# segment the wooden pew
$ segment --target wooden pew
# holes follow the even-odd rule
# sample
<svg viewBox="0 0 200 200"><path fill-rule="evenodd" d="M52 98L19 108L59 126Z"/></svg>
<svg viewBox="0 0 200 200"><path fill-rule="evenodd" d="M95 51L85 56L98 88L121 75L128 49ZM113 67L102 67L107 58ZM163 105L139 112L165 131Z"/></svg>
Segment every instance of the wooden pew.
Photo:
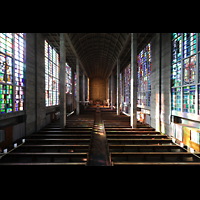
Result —
<svg viewBox="0 0 200 200"><path fill-rule="evenodd" d="M15 150L15 152L88 152L89 150L89 145L71 145L61 145L63 144L57 145L29 145L25 143L25 144Z"/></svg>
<svg viewBox="0 0 200 200"><path fill-rule="evenodd" d="M10 162L12 163L0 163L1 166L22 166L20 165L27 166L44 166L42 165L49 166L53 166L51 165L56 166L87 166L87 162L68 162L62 163L62 162L60 163L56 162L58 163L51 162L43 163L45 162L38 163L28 162L24 163L20 163L18 162L14 163Z"/></svg>
<svg viewBox="0 0 200 200"><path fill-rule="evenodd" d="M107 135L111 134L116 135L127 134L131 134L146 135L161 135L160 132L156 131L141 131L137 130L139 131L106 131L106 134L109 134Z"/></svg>
<svg viewBox="0 0 200 200"><path fill-rule="evenodd" d="M50 138L55 139L53 138L58 139L77 139L75 138L83 139L81 138L86 139L86 138L90 139L91 135L92 134L61 134L57 133L45 134L42 133L38 134L33 134L28 137L28 138L33 139L49 139L47 138L52 139Z"/></svg>
<svg viewBox="0 0 200 200"><path fill-rule="evenodd" d="M185 150L177 145L112 145L112 144L108 146L109 153L110 152L142 152L173 152L182 151L180 152L185 152Z"/></svg>
<svg viewBox="0 0 200 200"><path fill-rule="evenodd" d="M129 161L136 162L192 162L199 161L200 163L200 160L197 158L192 154L188 152L110 152L110 157L111 161L118 162L125 162Z"/></svg>
<svg viewBox="0 0 200 200"><path fill-rule="evenodd" d="M111 128L113 127L107 128L109 127L105 128L105 131L118 131L116 132L121 131L155 131L155 129L153 128L125 128L119 127L115 128L117 127Z"/></svg>
<svg viewBox="0 0 200 200"><path fill-rule="evenodd" d="M92 127L74 127L60 128L51 128L45 127L40 130L41 131L84 131L82 132L88 131L92 131Z"/></svg>
<svg viewBox="0 0 200 200"><path fill-rule="evenodd" d="M200 166L200 162L111 162L112 164L112 166L128 166L132 165L137 166Z"/></svg>
<svg viewBox="0 0 200 200"><path fill-rule="evenodd" d="M158 139L167 138L167 135L155 134L148 134L150 135L145 134L141 134L137 133L139 134L106 134L107 136L107 138L114 139L127 139L125 138L135 139L139 138L144 139Z"/></svg>
<svg viewBox="0 0 200 200"><path fill-rule="evenodd" d="M160 139L109 139L108 137L107 142L108 140L108 144L141 144L139 145L144 144L172 144L172 139L164 139L166 138Z"/></svg>
<svg viewBox="0 0 200 200"><path fill-rule="evenodd" d="M47 162L83 162L85 161L86 163L88 154L87 152L70 153L70 152L55 153L55 152L51 153L47 152L12 152L8 154L1 159L1 163L6 162L20 162L40 162L38 163Z"/></svg>
<svg viewBox="0 0 200 200"><path fill-rule="evenodd" d="M68 143L77 144L89 144L90 140L91 139L31 139L27 138L26 141L27 144L70 144Z"/></svg>
<svg viewBox="0 0 200 200"><path fill-rule="evenodd" d="M87 134L91 134L91 131L93 130L86 131L88 130L84 131L86 130L81 131L75 130L76 131L66 130L61 131L59 130L47 130L49 131L43 130L39 130L41 131L37 131L37 134L57 134L55 133L62 134L83 134L81 135Z"/></svg>

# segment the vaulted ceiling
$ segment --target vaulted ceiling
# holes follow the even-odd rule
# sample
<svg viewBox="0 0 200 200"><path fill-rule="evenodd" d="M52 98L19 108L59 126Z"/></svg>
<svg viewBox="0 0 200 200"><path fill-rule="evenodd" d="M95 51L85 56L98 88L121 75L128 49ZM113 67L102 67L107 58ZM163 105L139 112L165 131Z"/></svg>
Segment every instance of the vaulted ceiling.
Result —
<svg viewBox="0 0 200 200"><path fill-rule="evenodd" d="M114 74L116 74L116 70L117 58L121 59L120 60L120 71L124 69L131 61L131 40L130 33L66 33L66 61L72 68L76 69L76 57L78 57L80 65L80 74L82 74L84 70L86 75L90 78L97 76L100 76L104 78L108 78L111 74L113 69ZM137 52L139 53L145 46L149 42L150 42L155 33L137 33ZM43 34L50 44L55 47L59 54L60 48L60 33L43 33Z"/></svg>

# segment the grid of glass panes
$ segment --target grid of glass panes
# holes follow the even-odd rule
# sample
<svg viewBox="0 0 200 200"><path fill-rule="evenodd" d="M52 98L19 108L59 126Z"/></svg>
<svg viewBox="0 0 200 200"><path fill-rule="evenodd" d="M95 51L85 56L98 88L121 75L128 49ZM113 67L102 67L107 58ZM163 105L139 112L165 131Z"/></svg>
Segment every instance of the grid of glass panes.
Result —
<svg viewBox="0 0 200 200"><path fill-rule="evenodd" d="M72 77L71 68L66 62L66 93L67 93L71 94L72 92Z"/></svg>
<svg viewBox="0 0 200 200"><path fill-rule="evenodd" d="M59 103L59 55L53 47L45 40L45 105L47 106L51 106L58 105Z"/></svg>
<svg viewBox="0 0 200 200"><path fill-rule="evenodd" d="M196 64L197 52L196 44L197 42L196 38L197 34L195 33L172 33L172 68L171 75L172 97L172 110L180 111L188 113L195 113L195 89L197 88L196 75L196 68L197 62ZM183 107L183 111L181 108L181 100L182 98ZM183 90L183 95L181 99L181 96L181 90ZM199 35L198 33L198 37L199 39ZM199 73L198 76L199 78Z"/></svg>
<svg viewBox="0 0 200 200"><path fill-rule="evenodd" d="M0 113L7 113L12 112L14 106L15 110L14 111L19 111L24 110L24 97L25 79L25 75L26 61L25 57L26 43L26 34L24 33L0 33ZM15 87L15 93L13 98L13 96L13 87ZM15 80L15 82L13 82L13 77Z"/></svg>
<svg viewBox="0 0 200 200"><path fill-rule="evenodd" d="M89 78L87 78L87 101L89 101Z"/></svg>
<svg viewBox="0 0 200 200"><path fill-rule="evenodd" d="M26 64L25 53L26 48L25 37L26 35L23 33L17 33L19 34L15 34L15 86L15 111L23 110L24 108L24 95L25 77L25 67L26 69L25 62Z"/></svg>
<svg viewBox="0 0 200 200"><path fill-rule="evenodd" d="M189 86L183 87L183 112L191 113L195 113L195 85L191 86Z"/></svg>
<svg viewBox="0 0 200 200"><path fill-rule="evenodd" d="M74 76L74 88L75 92L74 90L75 94L75 99L76 101L77 88L77 76L75 71Z"/></svg>
<svg viewBox="0 0 200 200"><path fill-rule="evenodd" d="M125 103L128 104L130 103L130 91L131 77L131 65L129 64L125 69L125 80L124 91Z"/></svg>
<svg viewBox="0 0 200 200"><path fill-rule="evenodd" d="M181 111L181 87L177 87L179 88L172 88L172 110Z"/></svg>
<svg viewBox="0 0 200 200"><path fill-rule="evenodd" d="M150 106L151 96L151 85L150 81L151 67L151 43L148 43L146 47L141 51L137 57L137 105L140 106Z"/></svg>
<svg viewBox="0 0 200 200"><path fill-rule="evenodd" d="M200 115L200 84L198 87L198 112Z"/></svg>

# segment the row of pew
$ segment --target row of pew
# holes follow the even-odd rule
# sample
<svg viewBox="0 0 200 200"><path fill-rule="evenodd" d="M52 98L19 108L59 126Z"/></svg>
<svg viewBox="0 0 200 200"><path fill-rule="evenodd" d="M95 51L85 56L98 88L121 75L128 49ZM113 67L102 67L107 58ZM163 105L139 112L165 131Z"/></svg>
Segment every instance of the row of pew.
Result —
<svg viewBox="0 0 200 200"><path fill-rule="evenodd" d="M32 134L25 138L25 143L11 152L4 156L0 160L0 165L72 165L83 166L87 165L88 155L89 150L90 146L90 141L92 129L94 122L94 118L93 118L87 114L80 116L73 115L67 118L66 124L66 128L63 129L59 128L59 121L54 122L56 123L51 123L44 128Z"/></svg>
<svg viewBox="0 0 200 200"><path fill-rule="evenodd" d="M123 166L128 165L200 165L200 159L193 154L185 150L172 142L172 139L167 136L162 134L146 124L143 124L137 121L137 128L131 128L129 125L129 117L119 116L112 114L106 113L106 118L104 122L108 146L109 155L111 164L113 166L119 165ZM124 118L124 120L121 119Z"/></svg>

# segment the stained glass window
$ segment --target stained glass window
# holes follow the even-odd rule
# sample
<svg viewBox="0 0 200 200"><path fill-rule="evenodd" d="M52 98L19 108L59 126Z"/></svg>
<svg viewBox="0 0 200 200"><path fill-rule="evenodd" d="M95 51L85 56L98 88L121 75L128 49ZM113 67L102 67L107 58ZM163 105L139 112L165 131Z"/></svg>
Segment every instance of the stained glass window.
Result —
<svg viewBox="0 0 200 200"><path fill-rule="evenodd" d="M70 93L71 95L72 91L72 77L71 68L66 62L66 93Z"/></svg>
<svg viewBox="0 0 200 200"><path fill-rule="evenodd" d="M172 83L172 87L177 86L181 86L181 62L178 62L172 65L172 78L171 76Z"/></svg>
<svg viewBox="0 0 200 200"><path fill-rule="evenodd" d="M15 89L15 107L16 111L18 111L23 110L24 104L24 92L23 87L20 87L16 86Z"/></svg>
<svg viewBox="0 0 200 200"><path fill-rule="evenodd" d="M47 106L51 106L58 105L59 103L59 55L53 47L45 40L45 105Z"/></svg>
<svg viewBox="0 0 200 200"><path fill-rule="evenodd" d="M181 111L181 88L180 87L178 88L172 88L172 110Z"/></svg>
<svg viewBox="0 0 200 200"><path fill-rule="evenodd" d="M191 84L195 82L196 68L196 55L193 56L189 58L186 58L184 61L184 65L183 78L183 82L184 86L186 84Z"/></svg>
<svg viewBox="0 0 200 200"><path fill-rule="evenodd" d="M173 33L172 48L172 63L174 63L180 60L181 60L181 49L182 45L181 40L182 42L181 37L181 35L177 33Z"/></svg>
<svg viewBox="0 0 200 200"><path fill-rule="evenodd" d="M172 110L180 111L188 113L192 113L195 114L195 98L199 98L195 96L195 91L198 87L197 85L199 81L200 83L200 77L199 75L200 73L196 71L197 62L198 50L199 48L200 50L199 42L200 36L199 34L195 33L173 33L172 36L172 73L171 77L172 95ZM183 108L181 110L181 100L183 104ZM198 49L197 47L197 38L198 40ZM196 73L197 75L197 80L198 82L196 82ZM183 95L182 97L181 94Z"/></svg>
<svg viewBox="0 0 200 200"><path fill-rule="evenodd" d="M89 78L87 78L87 99L89 102Z"/></svg>
<svg viewBox="0 0 200 200"><path fill-rule="evenodd" d="M25 78L26 58L26 54L25 56L26 48L26 34L24 33L0 33L0 113L8 113L14 111L20 111L24 110L24 96L23 92L25 87ZM13 89L15 92L14 96L13 94Z"/></svg>
<svg viewBox="0 0 200 200"><path fill-rule="evenodd" d="M75 99L76 101L77 88L77 75L75 71L74 76L75 76L74 79L74 83L75 95Z"/></svg>
<svg viewBox="0 0 200 200"><path fill-rule="evenodd" d="M137 83L138 87L137 92L137 105L140 106L150 106L151 96L151 82L150 78L151 70L151 43L148 43L146 47L141 51L137 57Z"/></svg>
<svg viewBox="0 0 200 200"><path fill-rule="evenodd" d="M198 113L200 116L200 84L198 87L198 109L199 109Z"/></svg>
<svg viewBox="0 0 200 200"><path fill-rule="evenodd" d="M189 113L195 113L195 86L187 86L183 88L183 111Z"/></svg>
<svg viewBox="0 0 200 200"><path fill-rule="evenodd" d="M10 85L1 85L0 83L0 113L7 113L12 112L13 109L11 108L13 107L12 104L12 86Z"/></svg>
<svg viewBox="0 0 200 200"><path fill-rule="evenodd" d="M183 58L187 57L188 56L192 55L196 53L196 33L183 33Z"/></svg>
<svg viewBox="0 0 200 200"><path fill-rule="evenodd" d="M130 85L131 81L130 83L131 77L131 65L129 64L125 69L125 84L124 93L125 99L125 103L128 104L130 103Z"/></svg>

